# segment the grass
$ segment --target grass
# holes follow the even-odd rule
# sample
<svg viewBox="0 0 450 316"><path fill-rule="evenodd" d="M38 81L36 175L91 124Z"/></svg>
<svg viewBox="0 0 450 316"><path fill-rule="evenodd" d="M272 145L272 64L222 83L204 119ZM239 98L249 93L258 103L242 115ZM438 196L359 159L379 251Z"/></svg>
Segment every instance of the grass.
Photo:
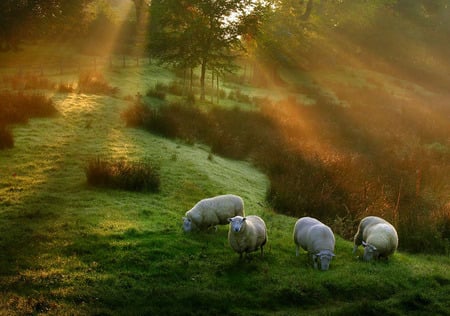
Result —
<svg viewBox="0 0 450 316"><path fill-rule="evenodd" d="M448 297L450 287L449 256L411 255L399 252L389 262L363 263L351 255L352 243L337 236L336 256L329 271L322 273L312 269L304 252L297 258L291 235L296 218L276 214L264 203L269 179L248 163L226 159L213 155L208 147L196 144L188 145L156 136L139 129L127 128L119 116L129 103L107 95L53 94L54 105L61 114L55 117L31 119L28 124L14 127L15 148L0 151L0 315L260 315L370 315L374 314L401 315L449 314ZM256 214L265 219L268 228L269 240L264 259L255 253L248 262L240 262L227 243L227 227L222 226L215 232L184 234L181 229L181 216L201 198L225 193L235 193L243 197L247 214ZM90 158L100 155L130 161L150 160L159 166L161 184L159 194L94 188L87 185L84 169ZM150 82L134 82L129 73L111 73L113 85L125 77L120 91L132 91L138 86L149 87ZM134 79L150 80L144 74Z"/></svg>

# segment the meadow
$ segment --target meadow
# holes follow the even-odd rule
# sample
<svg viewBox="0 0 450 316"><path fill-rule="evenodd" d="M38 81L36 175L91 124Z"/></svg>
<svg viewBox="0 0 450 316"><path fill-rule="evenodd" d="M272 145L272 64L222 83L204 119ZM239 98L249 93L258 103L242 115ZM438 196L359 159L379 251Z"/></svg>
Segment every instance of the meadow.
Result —
<svg viewBox="0 0 450 316"><path fill-rule="evenodd" d="M75 92L64 93L45 90L45 94L51 98L59 114L48 118L31 118L28 123L13 125L14 147L0 151L0 315L380 315L450 315L448 296L450 290L449 255L412 254L401 250L388 261L365 263L352 253L352 241L337 234L336 255L328 272L313 271L305 252L297 258L291 232L297 216L278 214L266 199L271 180L249 159L243 161L222 157L207 145L192 140L162 137L139 128L127 127L121 114L134 104L137 93L145 95L146 90L161 81L168 82L173 79L167 70L152 65L105 71L105 78L111 86L120 88L117 93L110 95ZM223 226L214 231L186 234L181 231L181 218L200 198L227 193L239 194L244 199L246 214L257 214L266 221L269 237L264 258L254 253L247 261L240 261L227 242L227 227ZM149 161L158 171L161 183L158 192L135 192L88 185L85 172L88 162L100 156L130 162ZM53 82L77 80L73 78L55 75ZM234 107L236 103L228 100L222 105ZM256 96L265 92L254 90Z"/></svg>

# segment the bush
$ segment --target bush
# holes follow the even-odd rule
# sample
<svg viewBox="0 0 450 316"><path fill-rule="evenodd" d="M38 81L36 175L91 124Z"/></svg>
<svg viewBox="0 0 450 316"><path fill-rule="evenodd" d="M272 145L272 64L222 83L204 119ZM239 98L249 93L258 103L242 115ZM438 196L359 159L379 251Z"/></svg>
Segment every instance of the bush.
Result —
<svg viewBox="0 0 450 316"><path fill-rule="evenodd" d="M75 91L75 90L72 83L60 83L57 87L57 92L64 93L71 93Z"/></svg>
<svg viewBox="0 0 450 316"><path fill-rule="evenodd" d="M80 92L85 93L99 94L110 95L114 95L119 92L119 88L110 86L102 74L98 72L92 71L81 72L79 76L78 85Z"/></svg>
<svg viewBox="0 0 450 316"><path fill-rule="evenodd" d="M166 96L165 92L159 89L157 84L154 88L151 88L147 90L146 94L149 98L150 97L156 98L161 100L165 100Z"/></svg>
<svg viewBox="0 0 450 316"><path fill-rule="evenodd" d="M14 145L14 140L13 135L10 129L5 126L0 124L0 149L12 148Z"/></svg>
<svg viewBox="0 0 450 316"><path fill-rule="evenodd" d="M4 92L0 94L0 123L6 124L25 123L32 117L48 117L57 113L52 100L41 94L33 94L29 95L21 92L17 93Z"/></svg>
<svg viewBox="0 0 450 316"><path fill-rule="evenodd" d="M151 120L152 114L150 107L145 104L138 98L134 103L124 110L121 114L121 118L124 120L127 127L143 127L148 125L150 120Z"/></svg>
<svg viewBox="0 0 450 316"><path fill-rule="evenodd" d="M128 162L124 160L119 160L115 161L109 160L99 157L97 157L89 161L85 170L88 184L99 187L104 187L116 189L121 189L131 191L143 191L158 192L160 187L160 178L159 173L155 167L150 163L145 161L135 162Z"/></svg>

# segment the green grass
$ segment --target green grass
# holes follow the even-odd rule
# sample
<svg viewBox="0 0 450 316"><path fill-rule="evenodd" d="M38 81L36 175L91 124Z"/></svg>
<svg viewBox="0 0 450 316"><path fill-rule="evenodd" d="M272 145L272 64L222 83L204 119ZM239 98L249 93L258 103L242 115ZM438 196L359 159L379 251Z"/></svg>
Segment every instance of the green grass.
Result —
<svg viewBox="0 0 450 316"><path fill-rule="evenodd" d="M14 126L15 147L0 152L0 315L234 315L426 315L430 314L449 315L448 295L450 288L449 258L442 256L412 255L397 252L389 262L363 263L351 254L352 242L337 237L336 256L328 272L313 271L304 252L297 258L291 235L296 218L276 214L264 203L269 180L249 164L210 155L210 149L202 145L188 145L154 136L142 130L127 128L119 116L129 103L118 97L78 94L54 94L52 98L60 114L53 118L31 119L28 125ZM266 221L269 237L265 257L254 254L249 261L240 262L227 243L227 227L223 226L216 232L184 234L181 229L181 216L201 198L226 193L240 194L245 202L246 213L260 215ZM94 188L87 185L84 169L89 160L100 155L130 161L148 160L159 166L161 185L159 193L140 193ZM112 86L120 86L122 96L144 91L153 81L146 70L131 69L129 73L125 71L110 73Z"/></svg>

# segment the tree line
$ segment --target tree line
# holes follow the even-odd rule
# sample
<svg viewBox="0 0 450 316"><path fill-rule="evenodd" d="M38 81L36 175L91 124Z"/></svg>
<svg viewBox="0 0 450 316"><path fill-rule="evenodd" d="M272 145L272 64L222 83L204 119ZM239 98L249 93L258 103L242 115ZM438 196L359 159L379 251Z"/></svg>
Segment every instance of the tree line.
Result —
<svg viewBox="0 0 450 316"><path fill-rule="evenodd" d="M426 63L426 57L406 55L405 41L419 41L441 56L447 56L450 51L448 40L450 36L450 0L242 0L181 0L127 0L134 9L120 26L113 11L124 2L117 0L3 0L0 4L0 51L18 50L22 42L40 39L80 43L96 53L102 45L102 40L112 36L113 30L119 32L114 49L121 53L134 53L133 46L145 46L140 53L156 57L163 63L186 69L188 75L193 68L200 69L200 85L204 88L205 72L210 71L218 77L235 69L236 59L245 57L249 63L264 65L266 73L256 71L255 78L256 84L264 84L268 79L277 82L277 69L281 66L308 68L320 63L333 64L337 58L344 58L331 49L330 41L348 53L355 54L366 52L376 53L389 62L403 63L408 65Z"/></svg>

